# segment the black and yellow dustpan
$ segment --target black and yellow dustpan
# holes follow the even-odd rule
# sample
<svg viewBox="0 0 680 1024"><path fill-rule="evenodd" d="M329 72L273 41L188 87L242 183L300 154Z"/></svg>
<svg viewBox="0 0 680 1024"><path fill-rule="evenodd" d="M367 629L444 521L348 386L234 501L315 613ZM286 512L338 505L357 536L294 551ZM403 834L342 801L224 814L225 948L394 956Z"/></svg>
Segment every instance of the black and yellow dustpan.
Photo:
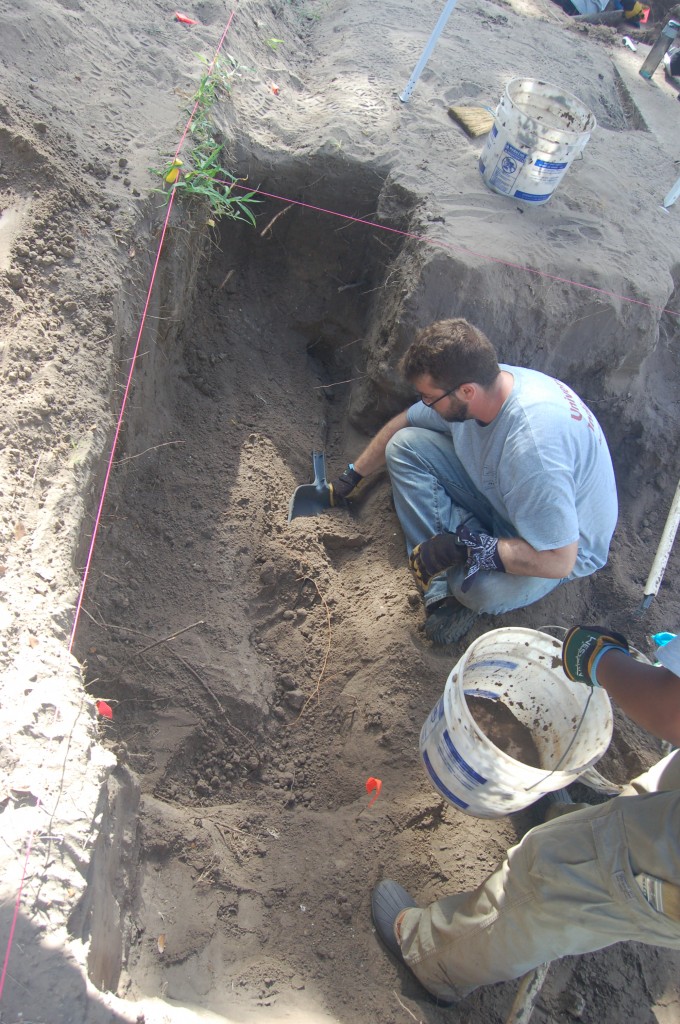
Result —
<svg viewBox="0 0 680 1024"><path fill-rule="evenodd" d="M323 452L316 451L312 453L314 477L314 482L297 487L290 501L289 509L288 522L299 516L314 516L332 507L331 491L326 479L326 469L325 456Z"/></svg>

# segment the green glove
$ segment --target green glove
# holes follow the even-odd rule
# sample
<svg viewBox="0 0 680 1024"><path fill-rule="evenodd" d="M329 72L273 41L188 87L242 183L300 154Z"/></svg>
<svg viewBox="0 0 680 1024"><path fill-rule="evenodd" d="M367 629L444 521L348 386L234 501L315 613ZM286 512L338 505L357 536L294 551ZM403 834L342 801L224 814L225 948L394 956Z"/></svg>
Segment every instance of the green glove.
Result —
<svg viewBox="0 0 680 1024"><path fill-rule="evenodd" d="M562 666L569 680L581 682L594 687L599 686L596 675L597 664L604 653L610 650L618 650L630 654L628 643L624 636L618 632L606 630L598 626L573 626L567 633L563 642L562 655Z"/></svg>
<svg viewBox="0 0 680 1024"><path fill-rule="evenodd" d="M346 499L356 488L364 477L356 471L352 463L350 463L342 474L331 482L329 482L329 487L331 498L331 506L334 507L345 504Z"/></svg>

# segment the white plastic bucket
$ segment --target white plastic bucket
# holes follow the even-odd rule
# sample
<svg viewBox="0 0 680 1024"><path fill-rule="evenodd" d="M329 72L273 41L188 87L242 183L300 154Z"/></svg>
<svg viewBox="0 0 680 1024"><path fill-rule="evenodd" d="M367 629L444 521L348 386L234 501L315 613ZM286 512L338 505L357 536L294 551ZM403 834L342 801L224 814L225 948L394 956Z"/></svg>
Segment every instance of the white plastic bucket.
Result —
<svg viewBox="0 0 680 1024"><path fill-rule="evenodd" d="M614 720L607 692L595 687L583 723L579 726L591 688L583 684L569 682L561 667L561 642L546 634L526 628L516 627L489 631L472 643L448 677L444 693L421 729L420 752L428 776L439 793L455 807L478 818L497 818L531 805L543 795L568 785L602 757L611 741ZM530 731L540 757L540 769L523 764L496 747L479 727L466 704L466 694L502 701L517 720Z"/></svg>
<svg viewBox="0 0 680 1024"><path fill-rule="evenodd" d="M539 205L548 201L576 156L582 152L596 126L595 117L576 97L553 85L529 79L517 78L509 82L495 112L493 128L488 136L479 160L479 168L484 181L494 192Z"/></svg>

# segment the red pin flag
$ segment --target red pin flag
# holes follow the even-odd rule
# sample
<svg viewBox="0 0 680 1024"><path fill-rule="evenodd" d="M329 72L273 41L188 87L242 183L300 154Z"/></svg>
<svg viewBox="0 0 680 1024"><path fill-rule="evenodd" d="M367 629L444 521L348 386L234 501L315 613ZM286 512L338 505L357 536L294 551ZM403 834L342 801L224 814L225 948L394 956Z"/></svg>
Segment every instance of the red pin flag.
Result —
<svg viewBox="0 0 680 1024"><path fill-rule="evenodd" d="M367 806L371 807L375 802L380 794L382 786L382 780L373 777L369 777L366 781L365 785L367 793L375 791L374 795Z"/></svg>
<svg viewBox="0 0 680 1024"><path fill-rule="evenodd" d="M97 700L95 704L97 711L102 717L109 719L113 719L113 713L112 709L109 704L102 700Z"/></svg>

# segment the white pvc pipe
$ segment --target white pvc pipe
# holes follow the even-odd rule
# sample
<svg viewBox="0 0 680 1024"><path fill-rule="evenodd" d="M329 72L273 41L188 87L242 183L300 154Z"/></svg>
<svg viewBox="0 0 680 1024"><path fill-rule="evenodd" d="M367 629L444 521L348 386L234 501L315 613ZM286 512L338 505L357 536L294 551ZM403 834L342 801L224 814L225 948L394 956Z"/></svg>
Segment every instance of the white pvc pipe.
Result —
<svg viewBox="0 0 680 1024"><path fill-rule="evenodd" d="M664 208L670 207L680 196L680 178L679 178L664 198L663 203Z"/></svg>
<svg viewBox="0 0 680 1024"><path fill-rule="evenodd" d="M644 598L642 604L643 609L648 608L653 598L657 593L662 580L680 522L680 482L679 482L672 502L656 553L644 590Z"/></svg>
<svg viewBox="0 0 680 1024"><path fill-rule="evenodd" d="M457 1L458 0L447 0L446 5L439 19L407 84L399 98L404 103L408 101L419 78L433 50L437 40L447 21Z"/></svg>

